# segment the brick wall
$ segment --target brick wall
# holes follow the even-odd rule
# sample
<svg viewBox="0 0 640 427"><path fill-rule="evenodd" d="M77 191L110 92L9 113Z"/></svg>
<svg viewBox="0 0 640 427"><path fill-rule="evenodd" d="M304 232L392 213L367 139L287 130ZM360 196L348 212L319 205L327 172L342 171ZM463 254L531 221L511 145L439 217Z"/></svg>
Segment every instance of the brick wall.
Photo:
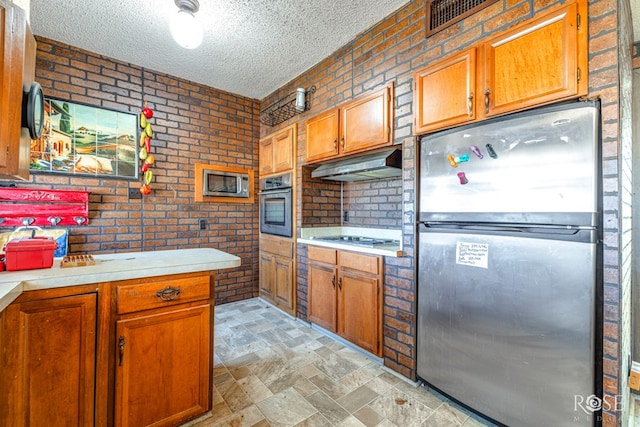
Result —
<svg viewBox="0 0 640 427"><path fill-rule="evenodd" d="M506 0L495 3L484 10L426 39L424 35L424 1L413 1L360 35L348 44L262 101L263 107L296 88L316 85L317 90L311 99L311 110L293 118L282 127L297 121L301 130L307 118L331 108L368 90L378 88L391 81L395 82L394 114L394 142L403 146L404 176L398 181L402 187L401 212L394 211L394 220L390 227L402 227L405 251L404 258L386 260L384 308L384 356L386 365L413 379L415 375L415 243L414 228L416 204L415 187L416 146L413 136L412 73L443 56L474 44L493 33L505 29L561 2L552 0ZM604 386L606 395L611 399L621 393L621 358L626 357L619 349L621 310L629 311L623 304L620 282L630 267L620 263L620 231L630 232L627 224L621 229L621 207L623 195L618 185L621 172L618 166L620 151L619 119L618 6L616 0L591 0L589 6L589 93L602 99L604 199L604 239L605 303L602 309L605 317L604 334ZM357 206L371 206L373 197L379 197L375 190L375 181L345 185L345 192L351 217L358 220L376 209L362 209ZM306 296L306 248L299 248L298 273L298 296ZM616 426L622 417L613 410L604 413L604 426ZM305 135L301 131L298 141L298 164L304 161ZM304 211L303 201L298 207L298 225L312 223ZM298 188L306 192L303 174L299 174ZM273 130L261 128L261 135ZM299 316L306 319L306 314L299 311ZM356 197L361 204L351 203Z"/></svg>
<svg viewBox="0 0 640 427"><path fill-rule="evenodd" d="M36 77L43 87L44 95L76 102L138 114L145 98L155 113L152 120L154 132L152 144L156 160L153 170L152 194L141 200L128 200L128 189L141 186L137 181L63 175L33 174L30 183L17 183L21 187L90 190L90 224L84 227L75 227L70 230L69 253L105 253L202 247L213 247L238 256L243 260L240 268L218 272L216 283L216 304L257 296L257 203L244 204L194 203L194 163L234 165L256 170L259 126L257 119L259 105L256 101L101 56L47 39L38 38ZM198 225L198 219L206 219L208 229L200 231Z"/></svg>

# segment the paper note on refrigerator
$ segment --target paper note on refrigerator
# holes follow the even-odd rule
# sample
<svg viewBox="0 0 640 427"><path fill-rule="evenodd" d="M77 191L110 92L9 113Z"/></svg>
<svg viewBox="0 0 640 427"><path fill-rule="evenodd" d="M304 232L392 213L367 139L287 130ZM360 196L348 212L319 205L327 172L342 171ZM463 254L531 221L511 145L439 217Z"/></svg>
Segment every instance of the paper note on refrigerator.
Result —
<svg viewBox="0 0 640 427"><path fill-rule="evenodd" d="M456 247L456 263L458 264L484 268L488 268L488 259L489 245L482 243L457 242Z"/></svg>

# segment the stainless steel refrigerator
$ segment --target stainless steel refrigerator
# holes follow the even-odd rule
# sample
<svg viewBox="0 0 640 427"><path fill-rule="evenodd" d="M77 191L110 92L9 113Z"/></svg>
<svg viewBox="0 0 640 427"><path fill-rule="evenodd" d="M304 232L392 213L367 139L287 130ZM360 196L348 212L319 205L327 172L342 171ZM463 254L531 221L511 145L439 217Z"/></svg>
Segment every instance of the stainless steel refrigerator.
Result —
<svg viewBox="0 0 640 427"><path fill-rule="evenodd" d="M509 426L580 426L597 424L601 383L600 313L602 280L600 266L601 206L599 103L578 102L533 110L423 137L420 142L418 277L417 373L427 384L493 420Z"/></svg>

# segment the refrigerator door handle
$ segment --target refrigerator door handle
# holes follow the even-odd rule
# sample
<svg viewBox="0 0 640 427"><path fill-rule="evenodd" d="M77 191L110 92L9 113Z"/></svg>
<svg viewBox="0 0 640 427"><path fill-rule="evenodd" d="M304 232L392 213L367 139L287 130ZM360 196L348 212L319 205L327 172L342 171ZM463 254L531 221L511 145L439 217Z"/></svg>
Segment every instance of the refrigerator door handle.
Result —
<svg viewBox="0 0 640 427"><path fill-rule="evenodd" d="M476 232L485 233L499 233L522 234L550 235L570 237L592 232L597 228L588 226L559 226L537 225L510 224L458 223L454 222L446 223L434 223L424 222L419 225L419 232L440 231Z"/></svg>

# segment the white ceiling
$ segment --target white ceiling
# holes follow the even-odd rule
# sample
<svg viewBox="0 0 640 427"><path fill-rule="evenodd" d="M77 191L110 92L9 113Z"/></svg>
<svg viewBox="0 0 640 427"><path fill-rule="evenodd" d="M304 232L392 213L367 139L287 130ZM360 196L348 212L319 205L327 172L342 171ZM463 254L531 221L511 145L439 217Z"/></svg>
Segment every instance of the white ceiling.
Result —
<svg viewBox="0 0 640 427"><path fill-rule="evenodd" d="M261 99L345 45L357 35L406 4L409 0L200 0L200 9L196 16L203 24L205 29L203 45L193 50L183 49L174 42L169 31L170 18L178 11L173 0L30 0L30 20L33 33L93 52L244 96Z"/></svg>

